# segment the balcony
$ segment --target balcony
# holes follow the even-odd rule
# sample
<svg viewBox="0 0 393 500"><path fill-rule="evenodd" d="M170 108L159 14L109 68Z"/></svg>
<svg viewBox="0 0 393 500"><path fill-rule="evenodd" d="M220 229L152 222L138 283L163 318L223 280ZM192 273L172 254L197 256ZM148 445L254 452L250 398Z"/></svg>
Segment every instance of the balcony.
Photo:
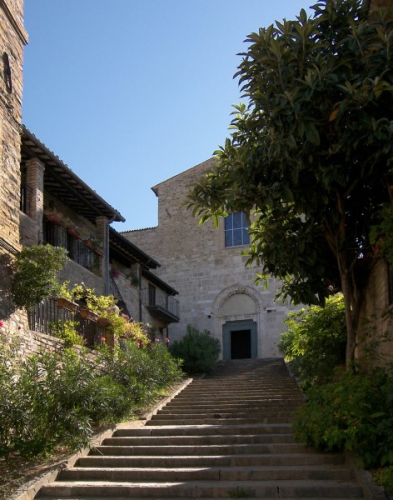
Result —
<svg viewBox="0 0 393 500"><path fill-rule="evenodd" d="M167 294L161 290L149 284L148 288L142 290L142 297L143 303L153 318L166 326L171 323L175 323L179 322L179 302L171 295Z"/></svg>

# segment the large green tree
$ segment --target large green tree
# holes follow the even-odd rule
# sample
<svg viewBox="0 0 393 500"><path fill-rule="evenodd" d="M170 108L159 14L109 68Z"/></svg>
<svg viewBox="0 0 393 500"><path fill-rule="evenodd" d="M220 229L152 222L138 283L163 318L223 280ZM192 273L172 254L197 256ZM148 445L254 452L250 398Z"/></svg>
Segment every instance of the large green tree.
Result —
<svg viewBox="0 0 393 500"><path fill-rule="evenodd" d="M235 108L231 136L217 153L217 165L195 183L188 196L188 205L201 222L240 210L251 214L250 231L252 238L248 261L259 265L259 276L271 275L282 280L281 297L290 296L295 303L323 304L327 296L338 291L344 292L347 330L347 364L353 360L360 311L367 277L370 227L375 224L379 208L389 201L388 187L393 155L393 44L392 23L381 14L370 19L360 0L325 0L314 5L312 18L303 9L296 20L279 22L250 35L246 41L249 45L235 76L239 78L244 101Z"/></svg>

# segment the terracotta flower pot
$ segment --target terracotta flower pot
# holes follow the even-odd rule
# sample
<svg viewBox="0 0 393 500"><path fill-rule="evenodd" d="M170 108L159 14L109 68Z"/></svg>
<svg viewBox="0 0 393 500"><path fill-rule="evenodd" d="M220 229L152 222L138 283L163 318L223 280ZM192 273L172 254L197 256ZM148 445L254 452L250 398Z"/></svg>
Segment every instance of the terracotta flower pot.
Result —
<svg viewBox="0 0 393 500"><path fill-rule="evenodd" d="M78 310L79 306L78 304L70 300L65 298L60 297L56 299L56 303L57 307L68 310L68 311L75 312Z"/></svg>
<svg viewBox="0 0 393 500"><path fill-rule="evenodd" d="M80 314L83 319L87 319L93 322L97 322L98 318L98 314L97 314L90 310L84 307L81 307L79 311Z"/></svg>
<svg viewBox="0 0 393 500"><path fill-rule="evenodd" d="M110 320L107 318L103 317L99 317L97 321L100 326L105 327L109 325L110 324Z"/></svg>
<svg viewBox="0 0 393 500"><path fill-rule="evenodd" d="M69 227L67 228L68 234L69 234L73 237L75 238L79 238L80 237L80 233L74 228L73 227Z"/></svg>

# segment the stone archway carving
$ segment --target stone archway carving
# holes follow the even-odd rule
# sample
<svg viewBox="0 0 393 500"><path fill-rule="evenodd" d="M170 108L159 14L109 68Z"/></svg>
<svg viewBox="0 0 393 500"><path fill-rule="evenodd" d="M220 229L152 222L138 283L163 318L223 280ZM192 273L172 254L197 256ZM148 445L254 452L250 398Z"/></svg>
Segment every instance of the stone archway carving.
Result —
<svg viewBox="0 0 393 500"><path fill-rule="evenodd" d="M221 317L221 311L226 301L233 296L238 295L245 295L251 299L255 305L255 310L250 314L257 315L260 313L260 309L261 299L259 295L258 291L253 288L246 285L237 285L237 284L226 288L219 293L216 297L213 306L213 313L215 318Z"/></svg>

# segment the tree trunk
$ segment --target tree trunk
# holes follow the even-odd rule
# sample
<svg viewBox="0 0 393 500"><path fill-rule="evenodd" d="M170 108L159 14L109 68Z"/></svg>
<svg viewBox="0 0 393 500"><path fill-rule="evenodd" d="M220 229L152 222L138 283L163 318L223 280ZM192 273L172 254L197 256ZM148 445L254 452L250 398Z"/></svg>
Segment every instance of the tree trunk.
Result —
<svg viewBox="0 0 393 500"><path fill-rule="evenodd" d="M351 284L350 284L347 271L341 275L342 290L344 299L347 333L346 356L346 369L348 370L352 368L354 362L356 342L357 330L356 326L358 322L354 317L354 313L359 308L354 307L353 300L353 296Z"/></svg>

